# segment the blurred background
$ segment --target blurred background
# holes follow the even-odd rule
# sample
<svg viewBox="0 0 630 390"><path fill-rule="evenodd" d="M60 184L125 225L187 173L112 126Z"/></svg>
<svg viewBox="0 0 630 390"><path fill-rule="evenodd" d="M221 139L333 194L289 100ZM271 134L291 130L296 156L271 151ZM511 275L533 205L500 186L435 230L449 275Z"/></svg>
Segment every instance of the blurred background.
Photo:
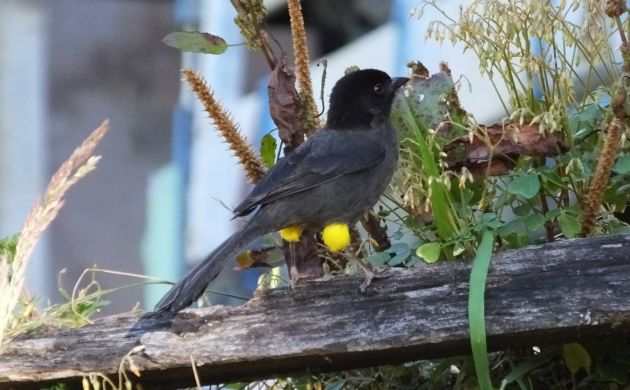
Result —
<svg viewBox="0 0 630 390"><path fill-rule="evenodd" d="M267 114L266 89L269 70L259 53L248 51L232 20L235 14L229 0L0 0L0 237L17 233L32 203L45 187L50 176L92 129L109 117L111 130L97 151L103 156L97 170L71 190L63 210L39 246L28 273L28 289L37 296L58 302L58 275L63 268L64 287L70 291L83 270L94 265L104 269L147 275L174 281L229 235L239 221L231 221L230 207L235 206L248 190L243 174L187 87L181 83L180 68L189 66L201 72L225 107L230 110L256 149L261 138L275 128ZM417 0L306 0L302 1L313 64L322 57L329 61L325 95L348 66L381 68L393 75L407 75L406 62L419 59L434 73L440 61L447 61L456 79L466 72L460 95L464 107L474 113L479 123L495 120L502 112L488 80L475 76L476 58L461 49L424 40L427 24L438 15L427 11L420 20L416 15ZM160 42L167 33L182 29L203 31L222 36L232 46L221 56L184 54ZM149 309L169 287L164 285L124 289L108 296L107 314L128 310L139 302ZM277 51L291 52L288 15L284 1L268 0L268 32L278 41ZM255 286L259 271L249 270L236 273L228 269L212 289L248 297ZM139 281L125 276L97 274L103 288L114 288ZM441 6L455 16L462 1L441 0ZM319 89L323 67L313 65L313 85Z"/></svg>

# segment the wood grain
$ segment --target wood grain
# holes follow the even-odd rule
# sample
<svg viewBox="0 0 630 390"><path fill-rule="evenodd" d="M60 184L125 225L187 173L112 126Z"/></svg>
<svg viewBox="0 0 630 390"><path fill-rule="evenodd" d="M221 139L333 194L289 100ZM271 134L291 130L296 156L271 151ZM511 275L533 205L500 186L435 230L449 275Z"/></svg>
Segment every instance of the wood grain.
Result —
<svg viewBox="0 0 630 390"><path fill-rule="evenodd" d="M363 293L359 292L360 277L337 277L327 280L308 281L292 290L276 289L259 295L242 307L219 306L187 310L173 318L136 314L129 314L99 319L94 324L78 329L50 330L24 336L12 342L0 359L0 388L30 388L55 383L78 384L84 375L93 371L115 376L123 357L140 344L142 350L130 356L142 377L129 374L148 388L175 388L194 384L190 355L196 360L198 373L205 384L241 379L265 378L280 374L329 371L469 353L467 309L469 261L454 261L410 269L388 269ZM630 331L630 236L608 236L595 238L571 240L499 253L494 256L488 278L486 296L486 319L490 349L561 342Z"/></svg>

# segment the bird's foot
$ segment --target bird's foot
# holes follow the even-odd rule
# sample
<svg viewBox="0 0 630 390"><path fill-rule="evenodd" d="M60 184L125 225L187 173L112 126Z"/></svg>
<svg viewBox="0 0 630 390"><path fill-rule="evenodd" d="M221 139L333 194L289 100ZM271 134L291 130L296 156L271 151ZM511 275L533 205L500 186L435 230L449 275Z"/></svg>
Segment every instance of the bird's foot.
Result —
<svg viewBox="0 0 630 390"><path fill-rule="evenodd" d="M364 279L359 288L362 293L366 293L367 289L371 284L373 280L388 278L390 275L385 275L386 268L375 269L368 266L362 267L364 275Z"/></svg>
<svg viewBox="0 0 630 390"><path fill-rule="evenodd" d="M365 293L367 289L376 275L371 269L367 268L363 268L364 278L363 282L360 284L359 289L362 293Z"/></svg>
<svg viewBox="0 0 630 390"><path fill-rule="evenodd" d="M317 279L321 275L315 275L310 272L301 272L295 267L291 267L289 273L290 278L289 285L289 289L293 289L297 286L302 282L309 280Z"/></svg>
<svg viewBox="0 0 630 390"><path fill-rule="evenodd" d="M297 277L291 276L289 281L289 285L288 286L291 291L295 289L298 284L299 280L299 277Z"/></svg>

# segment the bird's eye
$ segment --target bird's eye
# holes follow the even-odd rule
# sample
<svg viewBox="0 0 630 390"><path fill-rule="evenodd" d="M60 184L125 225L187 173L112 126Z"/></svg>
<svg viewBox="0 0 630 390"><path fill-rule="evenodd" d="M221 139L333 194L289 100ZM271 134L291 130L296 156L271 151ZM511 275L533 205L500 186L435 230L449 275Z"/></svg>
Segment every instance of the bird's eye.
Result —
<svg viewBox="0 0 630 390"><path fill-rule="evenodd" d="M376 84L373 89L376 94L383 94L385 92L385 88L384 88L383 84Z"/></svg>

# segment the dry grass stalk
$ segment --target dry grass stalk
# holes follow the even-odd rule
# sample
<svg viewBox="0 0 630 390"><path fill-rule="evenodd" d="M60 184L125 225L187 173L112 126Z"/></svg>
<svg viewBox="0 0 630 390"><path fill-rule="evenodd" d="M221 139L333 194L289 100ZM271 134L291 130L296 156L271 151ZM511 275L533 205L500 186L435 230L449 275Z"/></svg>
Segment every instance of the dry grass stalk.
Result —
<svg viewBox="0 0 630 390"><path fill-rule="evenodd" d="M204 107L204 108L221 134L244 168L246 176L250 182L254 183L258 182L265 172L264 166L257 153L240 133L236 124L231 119L228 113L217 101L202 77L192 69L188 68L182 71L186 80Z"/></svg>
<svg viewBox="0 0 630 390"><path fill-rule="evenodd" d="M588 193L583 204L582 226L581 235L586 236L591 235L597 217L598 211L601 205L604 193L608 183L611 169L612 169L620 142L622 132L625 130L625 124L620 118L614 118L607 128L603 146L598 161L595 172L591 181Z"/></svg>
<svg viewBox="0 0 630 390"><path fill-rule="evenodd" d="M296 77L299 89L302 107L305 123L305 133L308 135L312 134L319 126L317 119L318 114L316 104L313 95L313 90L309 67L310 62L302 11L301 7L300 0L288 0L288 8L290 19L293 47L295 57L296 73Z"/></svg>
<svg viewBox="0 0 630 390"><path fill-rule="evenodd" d="M606 14L615 20L622 43L620 49L623 59L623 76L620 82L620 89L613 97L611 107L614 117L607 127L601 152L586 196L583 205L583 211L581 223L581 236L592 235L598 212L602 203L604 194L621 140L621 135L625 131L628 115L626 111L627 87L626 80L630 71L630 45L619 16L626 11L625 2L616 0L608 0L606 4Z"/></svg>
<svg viewBox="0 0 630 390"><path fill-rule="evenodd" d="M23 291L26 270L32 253L36 244L45 230L56 217L64 203L64 195L73 185L92 171L100 160L100 156L94 156L93 152L108 130L109 123L107 119L86 138L83 142L60 167L50 180L42 199L36 201L28 215L20 232L14 257L10 259L6 255L0 257L0 290L2 294L0 298L0 350L2 349L4 338L7 332L16 321L15 311Z"/></svg>

